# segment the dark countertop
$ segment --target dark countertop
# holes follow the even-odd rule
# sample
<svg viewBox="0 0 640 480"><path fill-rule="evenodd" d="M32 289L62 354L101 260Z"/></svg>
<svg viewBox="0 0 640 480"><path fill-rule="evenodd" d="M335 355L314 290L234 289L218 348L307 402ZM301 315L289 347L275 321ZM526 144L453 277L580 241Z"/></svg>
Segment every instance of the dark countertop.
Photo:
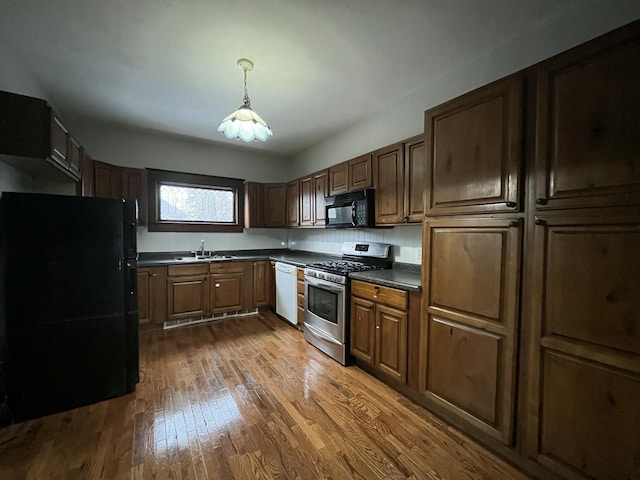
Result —
<svg viewBox="0 0 640 480"><path fill-rule="evenodd" d="M160 253L148 252L143 252L139 254L138 265L139 268L155 266L178 265L200 263L211 263L235 261L248 261L271 260L278 261L291 264L296 266L303 267L311 263L317 262L329 259L336 259L341 257L331 255L312 252L300 251L278 250L246 250L244 251L232 251L216 252L216 255L222 256L224 255L233 257L231 258L211 258L197 259L189 252L164 252Z"/></svg>
<svg viewBox="0 0 640 480"><path fill-rule="evenodd" d="M359 272L354 272L349 274L350 278L384 286L395 288L407 291L421 291L421 281L420 266L416 265L398 264L394 264L393 269L378 270Z"/></svg>
<svg viewBox="0 0 640 480"><path fill-rule="evenodd" d="M235 261L249 261L270 260L288 263L300 267L304 267L309 264L326 260L342 258L338 256L314 252L282 250L247 250L243 251L235 251L215 252L219 256L227 255L233 258L213 258L197 259L189 252L164 252L160 253L148 252L139 253L138 268L157 266L180 265L200 263L211 263ZM354 272L350 274L350 278L408 291L420 291L421 283L420 266L416 265L395 263L392 269L361 272Z"/></svg>

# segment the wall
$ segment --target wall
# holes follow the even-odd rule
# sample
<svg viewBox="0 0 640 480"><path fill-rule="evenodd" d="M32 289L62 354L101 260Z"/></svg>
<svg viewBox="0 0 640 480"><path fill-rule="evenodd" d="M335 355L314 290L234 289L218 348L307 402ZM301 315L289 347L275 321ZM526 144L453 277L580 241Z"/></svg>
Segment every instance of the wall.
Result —
<svg viewBox="0 0 640 480"><path fill-rule="evenodd" d="M369 241L392 244L391 259L396 262L415 264L421 264L421 239L422 229L420 224L411 226L401 226L390 228L362 229L295 229L289 230L288 246L292 249L318 252L339 255L342 243L346 241Z"/></svg>
<svg viewBox="0 0 640 480"><path fill-rule="evenodd" d="M575 2L573 7L557 12L555 16L535 25L515 39L506 39L501 47L487 52L482 56L449 72L441 72L425 80L423 86L410 93L400 102L385 107L377 114L344 130L294 157L291 163L292 179L304 175L421 133L424 129L424 111L476 88L513 73L630 22L640 17L640 3L636 0L620 0L605 2L583 0Z"/></svg>
<svg viewBox="0 0 640 480"><path fill-rule="evenodd" d="M502 46L451 72L442 72L428 79L422 87L408 94L403 100L383 109L377 114L348 128L294 157L291 162L291 178L296 178L424 132L424 111L481 86L520 70L632 21L640 17L640 2L629 0L609 2L577 1L572 9L557 12L555 17L536 25L516 38L506 40ZM296 242L296 248L336 253L342 241L370 239L398 245L400 253L396 261L421 264L421 236L411 231L412 227L396 227L390 231L348 231L323 232L307 230L290 231L289 242Z"/></svg>
<svg viewBox="0 0 640 480"><path fill-rule="evenodd" d="M0 161L0 196L2 191L27 192L32 191L33 187L33 181L32 177L8 164Z"/></svg>
<svg viewBox="0 0 640 480"><path fill-rule="evenodd" d="M278 182L287 179L288 159L241 148L231 148L208 142L198 141L175 136L161 135L150 131L136 130L104 124L72 120L70 127L94 159L122 166L141 168L152 168L215 175L264 182ZM180 233L148 232L145 226L138 229L138 247L140 252L173 251L187 251L197 249L204 238L207 250L231 250L261 248L280 248L287 240L287 231L283 229L247 229L242 233ZM216 132L212 126L212 136Z"/></svg>

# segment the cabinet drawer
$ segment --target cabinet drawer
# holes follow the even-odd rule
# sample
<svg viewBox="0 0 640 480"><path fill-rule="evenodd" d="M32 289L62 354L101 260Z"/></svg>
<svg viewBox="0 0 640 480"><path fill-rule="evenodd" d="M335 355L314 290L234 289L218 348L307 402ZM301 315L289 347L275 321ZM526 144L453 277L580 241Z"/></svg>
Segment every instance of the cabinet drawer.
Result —
<svg viewBox="0 0 640 480"><path fill-rule="evenodd" d="M193 264L191 265L174 265L168 266L168 276L173 276L196 275L206 275L208 272L208 264Z"/></svg>
<svg viewBox="0 0 640 480"><path fill-rule="evenodd" d="M218 263L211 263L208 270L212 273L225 273L223 274L232 273L244 273L245 266L245 262L222 262Z"/></svg>
<svg viewBox="0 0 640 480"><path fill-rule="evenodd" d="M304 280L304 269L302 268L297 268L297 280L303 282Z"/></svg>
<svg viewBox="0 0 640 480"><path fill-rule="evenodd" d="M400 309L405 310L407 309L407 292L393 288L376 285L366 282L355 280L351 281L351 291L353 295L379 303Z"/></svg>
<svg viewBox="0 0 640 480"><path fill-rule="evenodd" d="M297 293L300 294L304 295L305 287L304 282L297 281Z"/></svg>
<svg viewBox="0 0 640 480"><path fill-rule="evenodd" d="M305 304L304 294L300 294L300 292L297 296L297 305L300 307L304 308Z"/></svg>

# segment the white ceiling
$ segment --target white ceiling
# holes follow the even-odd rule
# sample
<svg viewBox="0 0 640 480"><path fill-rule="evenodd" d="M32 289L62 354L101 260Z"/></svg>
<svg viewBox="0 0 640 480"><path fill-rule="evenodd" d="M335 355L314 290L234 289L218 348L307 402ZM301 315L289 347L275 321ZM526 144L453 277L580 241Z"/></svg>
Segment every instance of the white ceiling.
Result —
<svg viewBox="0 0 640 480"><path fill-rule="evenodd" d="M238 144L216 132L217 123L242 103L242 70L235 65L238 58L249 57L256 67L247 75L252 107L269 123L275 135L269 140L248 145L282 155L293 155L400 99L435 77L470 61L576 5L577 0L214 0L2 0L0 22L1 40L12 47L37 78L50 101L68 118L89 118L218 142Z"/></svg>

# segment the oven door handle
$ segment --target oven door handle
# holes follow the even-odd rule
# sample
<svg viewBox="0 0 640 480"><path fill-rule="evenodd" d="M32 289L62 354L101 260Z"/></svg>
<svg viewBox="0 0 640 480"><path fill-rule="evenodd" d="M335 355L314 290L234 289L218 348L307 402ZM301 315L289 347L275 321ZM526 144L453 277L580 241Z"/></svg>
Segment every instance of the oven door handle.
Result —
<svg viewBox="0 0 640 480"><path fill-rule="evenodd" d="M321 330L314 326L309 324L305 324L304 328L305 328L313 335L321 339L340 346L343 344L334 338L326 334Z"/></svg>
<svg viewBox="0 0 640 480"><path fill-rule="evenodd" d="M334 292L339 293L344 293L345 290L343 286L337 287L333 284L329 282L324 281L315 279L310 277L305 277L305 282L313 286Z"/></svg>

